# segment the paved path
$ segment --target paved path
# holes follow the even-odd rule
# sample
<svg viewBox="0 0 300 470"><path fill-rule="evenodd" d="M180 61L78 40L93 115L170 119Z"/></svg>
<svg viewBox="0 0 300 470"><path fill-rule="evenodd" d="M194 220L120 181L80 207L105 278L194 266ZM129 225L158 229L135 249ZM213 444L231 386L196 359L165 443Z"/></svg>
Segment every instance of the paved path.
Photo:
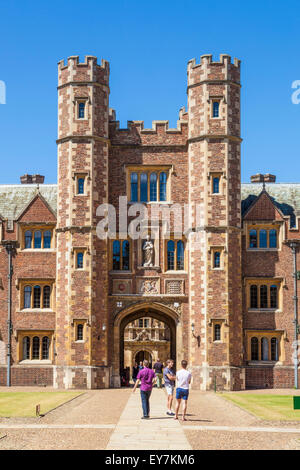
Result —
<svg viewBox="0 0 300 470"><path fill-rule="evenodd" d="M188 450L192 449L179 422L166 415L166 396L163 390L154 388L150 400L150 420L141 420L142 413L140 393L138 389L129 399L108 444L107 449L112 450L124 449L129 450Z"/></svg>

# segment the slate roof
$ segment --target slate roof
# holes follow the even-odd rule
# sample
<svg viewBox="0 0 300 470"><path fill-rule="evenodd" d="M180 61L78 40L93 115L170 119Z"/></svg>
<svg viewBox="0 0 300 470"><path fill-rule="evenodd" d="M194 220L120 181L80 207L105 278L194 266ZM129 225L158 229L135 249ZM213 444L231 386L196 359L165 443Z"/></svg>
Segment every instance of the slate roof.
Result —
<svg viewBox="0 0 300 470"><path fill-rule="evenodd" d="M16 185L0 185L0 218L15 220L22 212L37 193L37 184L20 184ZM57 201L57 184L44 184L39 186L39 191L54 212L56 213Z"/></svg>
<svg viewBox="0 0 300 470"><path fill-rule="evenodd" d="M0 216L6 219L16 219L21 213L36 194L37 188L37 184L19 184L17 185L0 185ZM291 225L295 225L295 217L300 214L300 183L266 183L265 187L271 198L284 215L291 215ZM241 194L242 192L242 213L243 215L250 206L263 189L262 183L242 183ZM43 184L38 187L41 194L55 213L57 208L57 184Z"/></svg>
<svg viewBox="0 0 300 470"><path fill-rule="evenodd" d="M285 215L291 217L290 226L294 228L296 221L296 216L300 214L300 183L266 183L265 188L274 203L281 211ZM242 214L243 216L250 206L263 189L263 183L247 183L242 185Z"/></svg>

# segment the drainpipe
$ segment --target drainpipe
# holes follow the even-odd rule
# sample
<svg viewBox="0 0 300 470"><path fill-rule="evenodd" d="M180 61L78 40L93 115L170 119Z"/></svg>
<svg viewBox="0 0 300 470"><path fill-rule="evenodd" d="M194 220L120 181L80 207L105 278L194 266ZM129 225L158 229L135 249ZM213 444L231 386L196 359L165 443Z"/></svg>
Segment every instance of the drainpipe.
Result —
<svg viewBox="0 0 300 470"><path fill-rule="evenodd" d="M8 331L7 329L8 334L7 347L7 386L9 387L11 384L11 346L12 324L11 318L12 308L12 278L13 270L12 265L13 243L7 242L5 245L8 256L8 316L7 325Z"/></svg>
<svg viewBox="0 0 300 470"><path fill-rule="evenodd" d="M288 243L292 251L293 257L293 267L294 289L294 294L293 298L294 306L294 321L293 319L294 327L294 388L298 390L298 334L299 330L298 319L298 307L297 284L297 262L296 258L298 245L299 245L299 241L290 240Z"/></svg>

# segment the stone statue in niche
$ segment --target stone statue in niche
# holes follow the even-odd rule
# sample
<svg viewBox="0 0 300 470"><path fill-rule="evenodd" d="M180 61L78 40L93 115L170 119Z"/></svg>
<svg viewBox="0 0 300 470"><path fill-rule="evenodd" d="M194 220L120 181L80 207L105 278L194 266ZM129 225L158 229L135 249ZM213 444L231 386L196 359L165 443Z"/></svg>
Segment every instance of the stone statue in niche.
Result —
<svg viewBox="0 0 300 470"><path fill-rule="evenodd" d="M151 236L147 235L146 240L143 245L143 250L144 254L143 261L143 266L146 267L153 267L154 250L154 246L152 240L151 242L150 237Z"/></svg>

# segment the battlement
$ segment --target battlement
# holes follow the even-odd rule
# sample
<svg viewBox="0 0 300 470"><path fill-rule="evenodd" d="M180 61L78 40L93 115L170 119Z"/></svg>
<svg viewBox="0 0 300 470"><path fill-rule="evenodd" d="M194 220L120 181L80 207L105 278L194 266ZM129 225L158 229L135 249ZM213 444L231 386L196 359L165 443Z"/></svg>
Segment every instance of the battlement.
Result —
<svg viewBox="0 0 300 470"><path fill-rule="evenodd" d="M113 145L123 144L148 145L185 145L188 134L188 126L187 113L185 112L185 108L181 108L176 128L169 128L169 120L156 120L152 121L152 128L144 128L144 121L136 120L127 121L127 128L120 128L120 124L116 117L115 111L111 109L109 114L110 120L110 138Z"/></svg>
<svg viewBox="0 0 300 470"><path fill-rule="evenodd" d="M211 54L205 54L200 57L200 63L197 64L195 58L191 59L188 63L188 68L191 68L200 67L203 65L219 65L221 64L228 65L230 64L238 68L240 67L240 65L241 61L235 57L233 63L231 61L231 56L227 54L220 54L220 60L218 61L213 61L212 59L213 55Z"/></svg>
<svg viewBox="0 0 300 470"><path fill-rule="evenodd" d="M88 82L97 82L102 84L108 86L109 82L109 63L105 60L102 59L101 65L97 63L97 57L86 54L84 62L80 62L78 55L68 57L66 64L64 60L58 61L58 86L61 86L75 82L79 82L83 83Z"/></svg>
<svg viewBox="0 0 300 470"><path fill-rule="evenodd" d="M96 56L88 55L85 56L85 61L83 62L79 62L79 58L78 54L73 56L69 56L67 59L67 63L65 63L65 59L63 59L58 62L58 66L59 70L62 70L70 66L81 67L89 67L91 63L91 65L103 68L104 69L109 69L109 62L103 59L101 61L101 65L97 63L97 58Z"/></svg>
<svg viewBox="0 0 300 470"><path fill-rule="evenodd" d="M127 121L127 128L120 128L119 121L110 120L115 126L115 131L126 132L131 132L133 128L137 130L140 134L147 134L152 133L150 134L164 133L168 134L169 133L182 133L182 126L188 126L188 121L178 120L176 128L169 128L169 120L158 120L152 121L152 128L144 128L144 121L137 121L139 120L131 121Z"/></svg>

